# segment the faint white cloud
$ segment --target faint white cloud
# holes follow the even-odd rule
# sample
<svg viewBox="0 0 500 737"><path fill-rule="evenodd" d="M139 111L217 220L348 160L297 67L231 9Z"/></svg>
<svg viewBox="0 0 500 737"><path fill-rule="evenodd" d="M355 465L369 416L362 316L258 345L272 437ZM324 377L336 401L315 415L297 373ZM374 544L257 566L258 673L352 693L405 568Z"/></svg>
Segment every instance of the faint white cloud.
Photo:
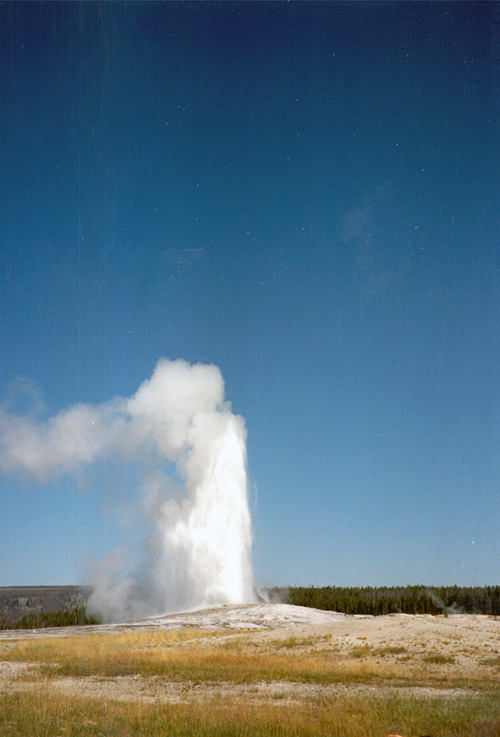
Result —
<svg viewBox="0 0 500 737"><path fill-rule="evenodd" d="M396 279L396 275L393 271L383 270L370 273L367 279L359 291L359 298L363 300L368 301L383 296L387 291L391 285Z"/></svg>
<svg viewBox="0 0 500 737"><path fill-rule="evenodd" d="M369 204L349 210L344 217L343 221L342 240L347 241L355 239L362 239L371 234L370 230L372 226L373 216L373 205Z"/></svg>
<svg viewBox="0 0 500 737"><path fill-rule="evenodd" d="M26 416L35 417L42 415L46 412L46 405L39 387L29 378L20 376L7 385L6 400L0 407L0 412L5 411L22 414Z"/></svg>
<svg viewBox="0 0 500 737"><path fill-rule="evenodd" d="M380 203L385 202L391 199L394 195L396 191L394 185L391 181L387 181L377 186L371 197L371 201L376 203Z"/></svg>
<svg viewBox="0 0 500 737"><path fill-rule="evenodd" d="M371 242L375 233L381 208L379 206L391 200L395 193L395 188L392 182L388 181L382 183L375 188L373 192L366 193L362 198L361 204L347 211L343 218L341 238L345 243L351 241L364 243Z"/></svg>
<svg viewBox="0 0 500 737"><path fill-rule="evenodd" d="M350 209L343 218L341 238L343 242L352 244L356 250L356 260L358 265L362 268L371 268L373 259L372 246L374 224L372 203Z"/></svg>
<svg viewBox="0 0 500 737"><path fill-rule="evenodd" d="M167 259L172 263L178 266L182 266L187 267L192 266L202 260L204 256L204 247L198 248L168 249L163 252Z"/></svg>
<svg viewBox="0 0 500 737"><path fill-rule="evenodd" d="M387 239L385 218L386 214L386 205L393 199L395 192L394 184L389 180L376 186L374 190L365 194L361 199L361 203L346 212L342 220L341 241L349 245L358 268L363 275L358 294L361 300L370 300L384 295L398 275L398 269L397 265L390 269L383 265L381 255L384 248L382 236Z"/></svg>

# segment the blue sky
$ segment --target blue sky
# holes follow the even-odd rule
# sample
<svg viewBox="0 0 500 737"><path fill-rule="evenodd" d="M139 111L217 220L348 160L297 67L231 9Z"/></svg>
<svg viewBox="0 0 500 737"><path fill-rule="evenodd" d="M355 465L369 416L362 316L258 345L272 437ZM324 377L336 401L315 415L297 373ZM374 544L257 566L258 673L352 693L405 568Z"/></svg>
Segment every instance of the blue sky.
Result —
<svg viewBox="0 0 500 737"><path fill-rule="evenodd" d="M256 583L268 585L498 584L500 569L499 432L498 5L492 2L88 3L9 2L0 4L0 216L0 400L9 411L55 413L78 402L94 404L133 394L163 356L219 366L234 412L246 417ZM124 475L112 467L95 467L81 490L70 476L45 486L6 474L0 476L0 586L80 583L87 560L109 551L120 532L110 506Z"/></svg>

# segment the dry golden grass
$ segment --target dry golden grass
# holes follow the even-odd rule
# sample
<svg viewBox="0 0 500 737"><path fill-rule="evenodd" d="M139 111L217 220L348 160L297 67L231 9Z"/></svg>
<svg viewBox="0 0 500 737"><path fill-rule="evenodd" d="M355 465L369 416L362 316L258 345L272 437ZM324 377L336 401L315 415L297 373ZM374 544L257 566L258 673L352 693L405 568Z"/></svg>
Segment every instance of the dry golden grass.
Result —
<svg viewBox="0 0 500 737"><path fill-rule="evenodd" d="M227 681L235 683L282 680L323 683L334 682L367 682L376 679L405 678L405 668L395 665L377 664L371 659L362 659L354 652L353 662L339 658L336 652L324 650L311 653L298 652L282 646L264 651L249 645L244 635L240 641L233 637L228 641L223 640L225 635L204 637L188 631L172 633L145 632L77 637L31 639L19 640L14 648L4 654L4 660L26 662L39 664L45 676L106 677L128 676L139 672L144 676L162 676L174 681Z"/></svg>
<svg viewBox="0 0 500 737"><path fill-rule="evenodd" d="M475 661L469 653L467 670L461 666L461 650L475 647L448 635L414 639L401 633L400 639L371 638L353 629L343 636L312 628L301 633L241 632L190 630L137 630L129 632L0 640L0 735L50 737L69 735L95 737L219 736L346 737L384 737L391 732L413 737L423 734L460 737L500 737L500 676L496 641L477 650Z"/></svg>
<svg viewBox="0 0 500 737"><path fill-rule="evenodd" d="M281 681L309 683L363 683L368 684L394 682L407 685L433 686L446 682L446 686L487 687L500 687L500 677L495 659L490 668L478 663L478 668L463 675L458 667L450 670L456 659L452 656L423 650L410 652L401 646L374 648L367 643L341 651L335 646L325 646L324 639L319 649L313 637L266 641L265 645L244 633L239 635L188 630L172 631L138 631L115 634L29 639L20 639L2 655L3 660L38 664L44 676L55 678L63 676L108 678L130 676L139 673L144 677L160 676L174 682L216 682L247 683Z"/></svg>
<svg viewBox="0 0 500 737"><path fill-rule="evenodd" d="M396 732L412 737L422 734L453 735L457 737L499 737L500 723L491 698L472 699L455 701L389 698L368 702L364 699L344 697L322 704L301 704L283 708L274 704L254 706L245 704L223 705L212 703L209 709L196 705L174 705L112 702L87 698L75 699L60 695L47 688L15 696L0 695L0 734L15 737L34 735L41 737L57 737L64 735L84 737L222 737L376 737Z"/></svg>

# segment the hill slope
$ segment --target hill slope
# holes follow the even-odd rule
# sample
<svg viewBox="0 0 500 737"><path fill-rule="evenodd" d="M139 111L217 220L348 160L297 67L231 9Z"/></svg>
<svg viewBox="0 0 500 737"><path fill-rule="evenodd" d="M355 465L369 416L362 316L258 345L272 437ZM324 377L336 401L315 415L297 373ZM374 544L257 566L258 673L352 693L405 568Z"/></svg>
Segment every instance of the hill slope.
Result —
<svg viewBox="0 0 500 737"><path fill-rule="evenodd" d="M57 612L61 610L69 610L85 605L91 591L90 587L74 586L42 586L20 587L0 587L0 621L14 622L27 615L34 615L49 612Z"/></svg>

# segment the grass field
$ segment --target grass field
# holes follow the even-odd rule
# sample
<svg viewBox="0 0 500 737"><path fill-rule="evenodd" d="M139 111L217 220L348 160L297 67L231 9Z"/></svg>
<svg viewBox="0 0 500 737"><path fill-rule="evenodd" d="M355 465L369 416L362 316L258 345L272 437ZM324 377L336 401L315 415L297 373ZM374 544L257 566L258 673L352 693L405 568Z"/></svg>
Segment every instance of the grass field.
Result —
<svg viewBox="0 0 500 737"><path fill-rule="evenodd" d="M257 632L206 631L193 629L145 631L53 637L23 637L0 640L0 735L50 737L66 735L97 737L140 735L149 736L274 735L360 737L382 737L393 732L410 737L500 737L500 659L496 624L486 631L486 618L471 630L475 637L482 635L481 648L446 630L439 640L433 621L428 624L429 638L409 636L409 626L397 628L396 620L390 624L402 637L383 635L383 616L364 625L353 623L348 636L332 626Z"/></svg>

